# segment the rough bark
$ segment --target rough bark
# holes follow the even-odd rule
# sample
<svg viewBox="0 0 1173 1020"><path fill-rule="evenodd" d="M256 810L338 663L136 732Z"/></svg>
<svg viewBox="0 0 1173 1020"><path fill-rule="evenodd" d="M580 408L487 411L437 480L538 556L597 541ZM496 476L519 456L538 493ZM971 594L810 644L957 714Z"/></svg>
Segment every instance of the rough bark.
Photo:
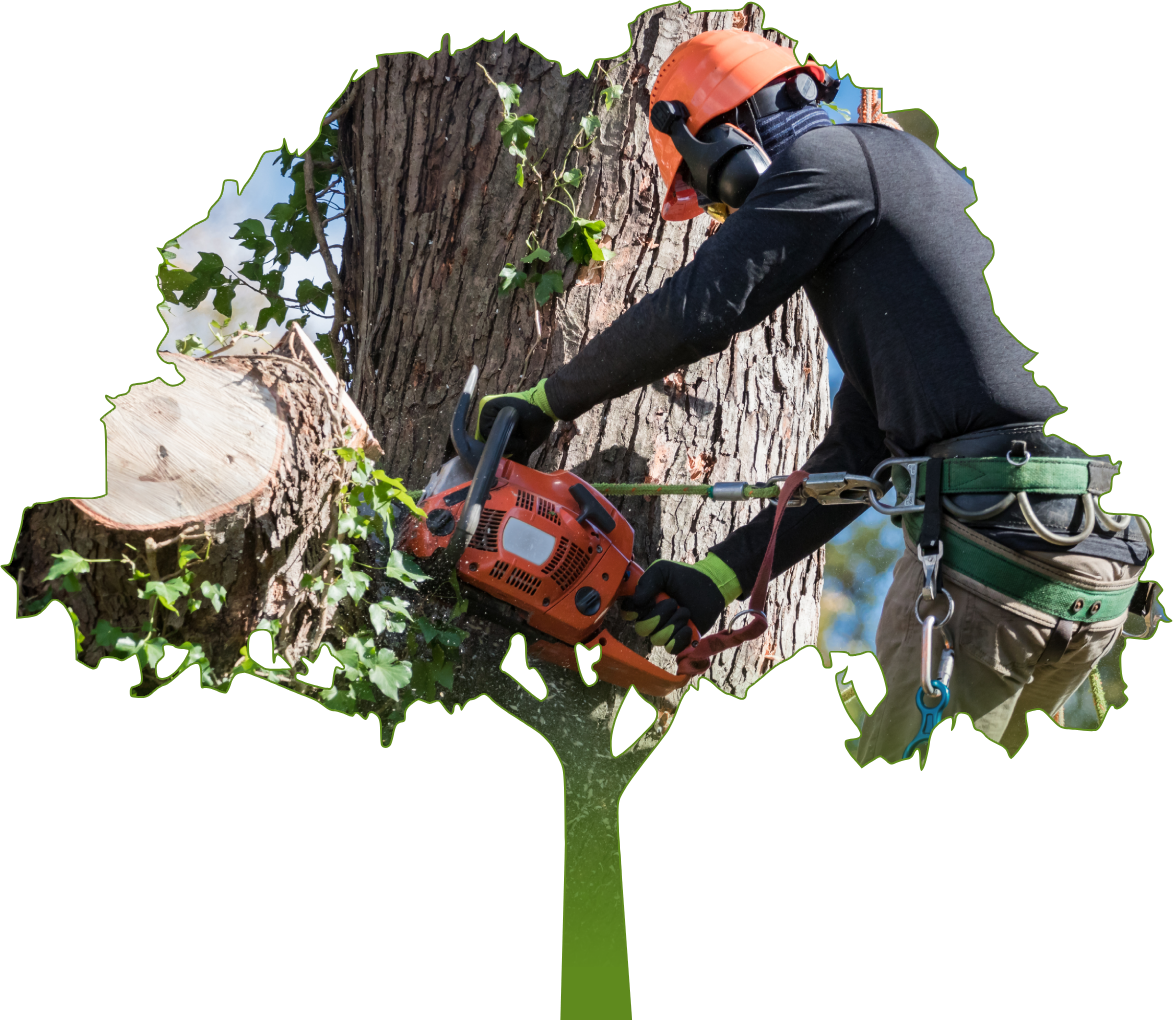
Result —
<svg viewBox="0 0 1173 1020"><path fill-rule="evenodd" d="M176 574L180 537L207 557L194 568L193 594L204 579L222 585L228 592L218 614L205 597L201 608L176 614L156 605L156 627L170 645L194 642L206 652L216 685L229 681L251 633L263 623L278 620L277 652L293 664L317 648L334 616L334 608L298 584L305 573L320 565L337 520L337 498L343 470L333 448L362 441L361 427L322 373L304 337L291 332L270 355L216 358L214 363L171 354L178 370L193 380L171 388L159 380L138 386L119 399L106 421L110 443L108 495L94 499L65 499L34 505L25 514L9 572L18 580L18 612L23 616L39 612L51 597L61 600L74 612L82 636L77 658L91 667L111 651L94 642L94 629L101 619L127 632L139 631L148 613L124 554L154 581ZM270 463L260 466L255 487L223 503L211 497L174 515L166 507L175 497L154 501L133 498L140 488L158 484L177 489L186 481L188 492L214 491L209 476L222 469L218 461L234 456L209 438L205 457L182 457L179 431L211 433L210 414L224 433L258 427L258 407L268 407L276 441L260 448L276 452ZM79 577L82 590L70 593L57 581L43 581L55 554L70 548L86 559L104 560ZM259 395L246 416L232 395L243 388ZM155 440L133 446L116 442L119 437L147 434ZM208 406L205 399L219 387L226 396L219 405ZM359 425L359 440L344 436L345 424ZM154 677L146 670L143 695L153 689ZM170 452L157 439L175 435ZM156 505L155 516L141 512L144 505Z"/></svg>
<svg viewBox="0 0 1173 1020"><path fill-rule="evenodd" d="M443 48L430 58L405 53L380 57L376 68L354 84L339 124L350 199L341 278L350 313L352 394L386 449L389 472L420 484L445 458L447 428L463 380L473 362L481 365L481 393L518 390L551 373L621 313L682 266L715 226L706 216L683 224L660 219L663 190L648 137L649 88L664 58L686 37L715 27L760 31L761 9L693 13L678 5L645 11L632 25L632 49L597 66L590 79L561 69L515 39L484 41L454 54ZM565 467L592 481L762 480L802 463L830 421L825 348L809 306L801 292L763 324L736 337L726 352L586 414L558 431L533 463L540 468ZM495 131L502 109L478 62L497 80L522 85L521 112L537 116L537 136L530 153L544 170L558 165L605 74L624 86L624 95L604 117L598 142L576 159L585 172L580 209L609 223L606 243L616 254L604 267L566 267L566 295L538 311L528 291L499 297L494 289L499 270L525 253L524 237L534 229L560 266L555 240L568 224L569 213L551 204L539 220L537 187L515 185L514 162ZM767 638L717 660L713 678L739 695L769 666L816 638L823 557L819 553L771 586ZM620 507L637 529L637 558L694 560L760 508L678 499L626 499Z"/></svg>

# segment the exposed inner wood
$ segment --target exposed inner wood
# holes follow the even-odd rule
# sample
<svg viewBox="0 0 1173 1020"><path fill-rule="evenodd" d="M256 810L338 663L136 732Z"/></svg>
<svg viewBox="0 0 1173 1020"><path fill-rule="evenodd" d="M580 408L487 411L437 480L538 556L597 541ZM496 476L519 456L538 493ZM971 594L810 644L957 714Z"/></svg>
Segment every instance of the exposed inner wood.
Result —
<svg viewBox="0 0 1173 1020"><path fill-rule="evenodd" d="M130 388L105 418L107 437L107 494L99 498L75 500L78 507L102 523L119 528L152 529L183 521L214 518L237 504L248 502L264 485L276 466L288 436L274 397L245 364L197 360L180 354L167 355L184 377L184 383L172 387L159 379Z"/></svg>

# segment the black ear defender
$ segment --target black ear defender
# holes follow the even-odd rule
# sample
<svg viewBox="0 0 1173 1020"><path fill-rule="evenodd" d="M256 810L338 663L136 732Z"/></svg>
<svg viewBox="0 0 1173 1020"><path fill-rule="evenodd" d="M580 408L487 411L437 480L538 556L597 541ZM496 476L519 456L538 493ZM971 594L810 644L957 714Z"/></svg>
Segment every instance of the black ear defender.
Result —
<svg viewBox="0 0 1173 1020"><path fill-rule="evenodd" d="M769 166L769 159L748 135L727 123L708 124L695 137L687 127L689 112L684 103L674 100L656 102L651 111L651 122L655 129L669 135L690 173L699 204L703 206L719 202L734 210L743 205L761 175Z"/></svg>

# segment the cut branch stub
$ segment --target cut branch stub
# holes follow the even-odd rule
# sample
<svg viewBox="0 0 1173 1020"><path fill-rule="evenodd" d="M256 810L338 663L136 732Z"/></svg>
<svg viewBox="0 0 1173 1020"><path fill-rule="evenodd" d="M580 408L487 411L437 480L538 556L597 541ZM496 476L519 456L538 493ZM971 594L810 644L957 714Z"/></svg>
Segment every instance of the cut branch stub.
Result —
<svg viewBox="0 0 1173 1020"><path fill-rule="evenodd" d="M284 448L286 431L273 394L241 359L196 360L180 355L165 355L185 377L182 385L171 387L159 380L130 388L105 419L107 438L107 495L92 499L75 499L73 504L97 522L113 529L151 531L175 527L198 520L212 520L257 496L275 470Z"/></svg>
<svg viewBox="0 0 1173 1020"><path fill-rule="evenodd" d="M150 599L141 596L150 581L165 581L181 572L179 535L192 548L190 598L170 609L155 605L153 630L169 644L200 644L215 682L225 683L239 664L248 637L260 624L278 620L277 652L293 665L317 648L335 613L319 594L298 586L306 572L320 563L337 527L337 500L344 473L335 449L343 444L379 452L354 404L340 396L337 381L303 333L295 327L270 354L197 360L181 355L168 356L185 379L178 387L156 381L133 387L107 416L108 492L102 497L41 503L26 511L9 572L18 579L20 615L36 614L52 597L72 608L84 638L78 658L91 665L113 652L93 639L100 620L126 633L145 633ZM73 575L81 589L72 593L44 578L65 548L92 562L88 572ZM199 592L203 581L223 587L222 608ZM142 576L133 579L131 562Z"/></svg>

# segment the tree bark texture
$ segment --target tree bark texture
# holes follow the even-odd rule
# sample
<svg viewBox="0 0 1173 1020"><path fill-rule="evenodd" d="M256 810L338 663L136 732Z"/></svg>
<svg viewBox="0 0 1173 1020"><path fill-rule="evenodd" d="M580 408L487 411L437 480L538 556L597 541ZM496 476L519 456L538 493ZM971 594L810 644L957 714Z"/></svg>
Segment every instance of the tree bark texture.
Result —
<svg viewBox="0 0 1173 1020"><path fill-rule="evenodd" d="M447 458L446 433L463 380L473 362L481 366L481 393L513 391L533 384L559 367L624 311L686 263L716 225L706 217L670 224L658 215L664 191L648 135L649 89L665 57L685 38L716 27L761 32L761 9L695 13L677 4L644 12L631 26L633 45L625 54L596 64L591 78L570 74L515 39L484 41L457 52L388 55L350 88L339 124L349 203L341 274L349 316L352 395L385 448L388 472L418 486ZM568 468L590 481L756 481L794 469L805 459L827 426L830 412L825 347L809 305L801 291L759 327L735 337L728 350L562 425L533 462L539 469ZM477 63L497 81L522 85L520 112L538 117L529 155L545 173L557 169L606 73L625 90L603 121L596 143L570 160L585 171L579 212L609 224L603 244L615 253L607 264L564 269L565 294L538 310L529 290L498 296L497 275L506 262L518 264L531 229L561 267L555 239L569 224L569 212L551 203L540 217L537 186L517 187L514 160L500 140L501 103ZM715 661L713 677L727 690L741 695L763 670L817 637L822 553L793 568L771 586L767 637ZM654 501L628 498L619 505L637 533L636 558L694 561L760 508L677 498ZM786 37L767 30L766 36L788 45Z"/></svg>
<svg viewBox="0 0 1173 1020"><path fill-rule="evenodd" d="M34 505L25 513L9 573L18 579L20 615L37 613L52 596L71 608L83 636L77 658L91 667L111 651L93 640L95 626L102 620L130 633L141 629L148 608L121 557L127 554L150 579L166 579L178 570L178 536L207 558L194 567L193 596L204 579L227 589L220 613L204 598L202 608L177 614L156 606L156 627L169 644L198 643L208 657L216 686L229 681L252 632L265 622L279 621L276 652L294 665L317 648L333 618L335 608L299 585L304 573L324 568L324 550L336 528L342 468L335 447L361 442L362 430L320 370L304 336L291 331L271 354L198 361L179 354L168 356L191 381L172 388L159 380L133 387L107 417L109 494L99 499L65 499ZM262 395L271 409L275 457L258 472L260 483L239 499L174 516L164 510L153 521L129 521L135 500L120 499L120 488L191 477L212 474L221 467L186 463L157 440L183 428L209 431L215 423L228 431L256 425L233 417L232 393L246 387ZM88 559L105 560L79 576L81 591L64 592L59 581L43 581L55 554L69 548ZM114 450L114 433L139 434L153 430L154 441L128 454ZM219 404L192 401L197 375L205 392L226 394ZM206 454L217 462L231 456L208 442ZM346 426L358 426L359 440L344 435Z"/></svg>

